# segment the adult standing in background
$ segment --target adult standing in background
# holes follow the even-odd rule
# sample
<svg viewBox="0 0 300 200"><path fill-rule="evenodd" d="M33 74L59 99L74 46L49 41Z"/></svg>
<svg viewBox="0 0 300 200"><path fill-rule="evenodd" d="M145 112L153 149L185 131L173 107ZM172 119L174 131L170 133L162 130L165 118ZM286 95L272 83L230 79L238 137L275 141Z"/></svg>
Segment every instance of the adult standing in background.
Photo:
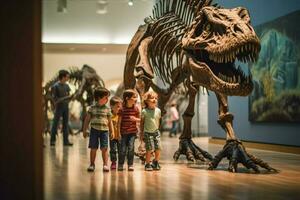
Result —
<svg viewBox="0 0 300 200"><path fill-rule="evenodd" d="M69 72L65 70L60 70L59 73L58 81L52 86L51 91L54 102L55 108L55 112L51 131L51 135L50 146L54 146L56 141L57 129L60 118L61 116L63 120L63 140L64 146L72 146L73 144L69 142L68 136L69 136L68 124L69 118L69 100L73 97L71 96L70 95L70 88L67 82L69 79Z"/></svg>
<svg viewBox="0 0 300 200"><path fill-rule="evenodd" d="M169 137L176 136L178 128L179 119L179 115L178 111L176 107L177 106L175 102L172 102L170 110L170 120L172 123L172 127L169 134Z"/></svg>

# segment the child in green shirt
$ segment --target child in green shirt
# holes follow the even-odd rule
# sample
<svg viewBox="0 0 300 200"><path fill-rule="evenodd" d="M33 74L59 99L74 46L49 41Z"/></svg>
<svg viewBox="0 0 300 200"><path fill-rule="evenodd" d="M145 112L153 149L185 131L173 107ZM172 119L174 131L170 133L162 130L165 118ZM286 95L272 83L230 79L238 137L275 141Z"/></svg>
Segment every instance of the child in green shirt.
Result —
<svg viewBox="0 0 300 200"><path fill-rule="evenodd" d="M141 140L145 140L146 152L146 159L145 170L148 171L156 170L160 170L160 166L159 163L161 147L160 137L160 133L159 129L161 116L161 111L157 106L157 101L158 97L156 93L151 91L144 94L144 101L145 107L142 111L141 122ZM153 150L155 153L155 158L152 162L152 165L150 164L151 154Z"/></svg>

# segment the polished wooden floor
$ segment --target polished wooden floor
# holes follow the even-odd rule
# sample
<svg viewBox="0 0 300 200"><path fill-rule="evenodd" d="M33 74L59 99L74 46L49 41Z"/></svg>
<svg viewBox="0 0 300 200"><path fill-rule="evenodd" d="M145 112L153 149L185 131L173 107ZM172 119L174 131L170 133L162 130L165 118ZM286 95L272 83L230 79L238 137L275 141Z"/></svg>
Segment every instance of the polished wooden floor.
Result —
<svg viewBox="0 0 300 200"><path fill-rule="evenodd" d="M212 171L205 170L207 166L200 164L187 163L183 156L177 163L172 160L172 156L178 145L178 139L174 138L162 137L163 147L162 158L161 162L162 170L153 172L145 172L144 167L136 157L135 162L135 172L122 171L124 172L113 171L108 173L103 173L101 168L102 164L100 153L97 155L96 170L94 173L88 173L86 169L89 163L89 152L87 148L88 140L78 136L73 136L72 140L74 143L74 147L63 147L61 142L57 142L56 147L49 147L49 137L45 137L44 160L45 176L44 174L45 200L63 200L67 199L71 200L98 199L104 200L125 199L136 200L153 199L168 199L172 200L181 199L187 200L228 199L300 199L300 155L250 149L248 150L268 162L274 167L281 171L275 174L268 174L264 170L262 174L254 174L240 167L240 173L234 174L226 171L227 166L227 162L223 161L218 170ZM222 145L208 144L208 138L195 138L194 141L200 146L213 154L217 153L222 147ZM59 141L63 141L60 135ZM138 141L135 142L137 147Z"/></svg>

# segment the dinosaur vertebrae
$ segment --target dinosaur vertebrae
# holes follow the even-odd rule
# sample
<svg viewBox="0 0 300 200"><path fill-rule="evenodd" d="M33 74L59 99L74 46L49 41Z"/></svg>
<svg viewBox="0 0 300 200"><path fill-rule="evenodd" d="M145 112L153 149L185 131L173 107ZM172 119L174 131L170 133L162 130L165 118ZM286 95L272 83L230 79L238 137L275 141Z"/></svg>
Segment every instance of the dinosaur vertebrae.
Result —
<svg viewBox="0 0 300 200"><path fill-rule="evenodd" d="M161 0L153 7L153 15L148 22L150 24L149 35L153 37L151 45L150 57L150 61L156 75L160 76L164 83L171 84L171 72L177 67L182 65L181 48L182 44L181 40L185 32L186 28L190 25L197 15L197 14L203 7L211 4L212 0Z"/></svg>

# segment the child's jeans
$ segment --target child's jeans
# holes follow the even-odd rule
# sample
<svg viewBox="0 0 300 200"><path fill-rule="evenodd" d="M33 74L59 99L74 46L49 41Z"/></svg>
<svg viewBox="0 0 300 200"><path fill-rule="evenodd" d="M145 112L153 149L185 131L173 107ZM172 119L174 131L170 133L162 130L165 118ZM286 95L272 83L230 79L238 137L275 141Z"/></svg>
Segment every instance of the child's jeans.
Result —
<svg viewBox="0 0 300 200"><path fill-rule="evenodd" d="M124 165L126 154L127 151L127 162L128 166L129 166L133 165L134 157L134 144L136 137L136 133L132 133L128 134L122 134L121 137L121 145L119 157L119 165Z"/></svg>
<svg viewBox="0 0 300 200"><path fill-rule="evenodd" d="M112 162L116 162L117 160L117 153L119 156L120 152L120 144L121 144L119 140L115 139L111 140L110 141L110 158Z"/></svg>

